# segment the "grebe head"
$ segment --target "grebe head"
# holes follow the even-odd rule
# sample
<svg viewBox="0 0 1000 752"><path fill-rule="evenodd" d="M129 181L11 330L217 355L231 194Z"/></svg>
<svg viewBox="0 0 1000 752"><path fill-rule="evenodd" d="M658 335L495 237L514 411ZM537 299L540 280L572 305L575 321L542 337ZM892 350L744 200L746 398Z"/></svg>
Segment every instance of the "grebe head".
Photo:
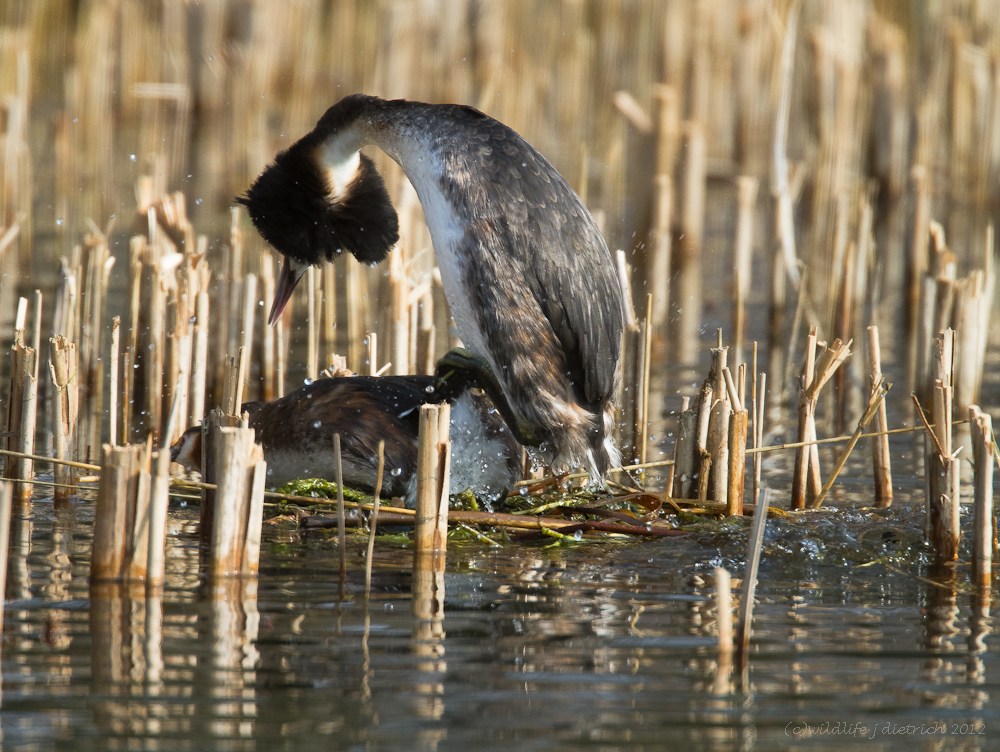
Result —
<svg viewBox="0 0 1000 752"><path fill-rule="evenodd" d="M171 461L183 465L187 470L201 472L202 450L202 429L199 425L187 429L175 443L170 447Z"/></svg>
<svg viewBox="0 0 1000 752"><path fill-rule="evenodd" d="M357 105L330 108L312 132L276 156L275 161L262 172L244 195L234 199L246 207L252 223L266 241L284 255L284 261L269 319L272 324L281 313L302 274L312 265L334 260L337 255L348 249L360 262L375 263L382 261L399 238L397 217L382 179L370 158L358 152L359 142L355 131L356 109L364 105L366 98L354 98L348 103Z"/></svg>

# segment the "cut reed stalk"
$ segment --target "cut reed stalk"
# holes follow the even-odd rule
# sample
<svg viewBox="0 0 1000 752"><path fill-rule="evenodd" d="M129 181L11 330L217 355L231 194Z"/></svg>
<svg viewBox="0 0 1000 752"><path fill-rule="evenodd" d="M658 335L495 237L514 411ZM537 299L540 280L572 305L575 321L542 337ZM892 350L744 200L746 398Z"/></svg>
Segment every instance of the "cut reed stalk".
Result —
<svg viewBox="0 0 1000 752"><path fill-rule="evenodd" d="M244 283L243 315L241 325L241 341L239 353L240 357L240 396L236 404L241 406L249 377L254 337L254 321L258 301L257 294L257 276L251 273L246 275Z"/></svg>
<svg viewBox="0 0 1000 752"><path fill-rule="evenodd" d="M888 428L885 401L881 400L875 415L875 431L883 435L872 438L872 453L875 490L875 506L879 508L890 507L893 497L892 482L888 435L884 433ZM867 330L868 336L869 376L872 394L883 379L878 327L870 325Z"/></svg>
<svg viewBox="0 0 1000 752"><path fill-rule="evenodd" d="M238 416L219 409L212 409L208 414L202 424L202 476L206 482L202 486L202 498L200 509L199 538L203 547L210 547L214 538L215 511L217 504L217 477L221 471L216 469L217 453L215 445L221 427L247 427L245 422ZM227 376L237 373L231 357L226 370ZM227 378L228 389L235 391L234 379Z"/></svg>
<svg viewBox="0 0 1000 752"><path fill-rule="evenodd" d="M335 433L334 438L334 447L337 493L337 516L338 538L339 570L339 575L338 579L341 597L343 597L347 573L346 550L345 509L343 487L342 455L340 433Z"/></svg>
<svg viewBox="0 0 1000 752"><path fill-rule="evenodd" d="M133 352L127 347L122 357L122 372L120 410L120 436L118 437L120 442L128 443L131 438L133 401L135 378L133 366Z"/></svg>
<svg viewBox="0 0 1000 752"><path fill-rule="evenodd" d="M701 273L701 258L705 211L706 167L706 145L703 125L697 121L688 121L684 127L686 138L684 181L681 215L681 237L677 245L678 329L676 355L681 362L690 362L695 359L700 345L698 333L701 324L703 295Z"/></svg>
<svg viewBox="0 0 1000 752"><path fill-rule="evenodd" d="M449 438L450 406L446 403L421 405L419 419L416 505L416 524L414 538L415 554L445 553L447 540L450 458L451 447Z"/></svg>
<svg viewBox="0 0 1000 752"><path fill-rule="evenodd" d="M169 474L170 458L170 449L162 449L153 453L151 460L152 471L151 475L146 573L146 583L147 593L155 593L162 587L165 570L165 540L170 478Z"/></svg>
<svg viewBox="0 0 1000 752"><path fill-rule="evenodd" d="M267 325L268 310L261 308L261 314L263 321L261 328L262 334L261 363L262 387L262 399L267 402L276 399L275 348L275 332L273 327ZM261 255L259 270L260 270L262 294L264 301L273 301L275 292L274 261L273 254L269 251L265 250ZM330 291L326 289L326 294L330 296Z"/></svg>
<svg viewBox="0 0 1000 752"><path fill-rule="evenodd" d="M367 371L369 376L377 376L379 372L378 361L378 339L376 333L373 331L368 333L366 340L366 349Z"/></svg>
<svg viewBox="0 0 1000 752"><path fill-rule="evenodd" d="M952 453L952 427L953 403L951 377L953 365L954 333L951 329L942 332L937 344L935 356L936 371L931 412L934 425L932 441L928 443L926 463L927 500L926 533L939 562L955 561L958 556L960 533L959 461Z"/></svg>
<svg viewBox="0 0 1000 752"><path fill-rule="evenodd" d="M318 277L315 266L309 266L306 275L305 284L307 291L307 353L306 366L307 378L313 380L318 379L319 367L319 326Z"/></svg>
<svg viewBox="0 0 1000 752"><path fill-rule="evenodd" d="M815 371L815 357L818 336L814 327L808 335L805 356L805 361L802 374L798 407L798 442L810 442L810 426L814 424L815 403L807 398L808 387L814 379ZM811 458L809 446L802 446L796 452L790 509L805 509L807 492L806 486Z"/></svg>
<svg viewBox="0 0 1000 752"><path fill-rule="evenodd" d="M715 417L710 415L709 435L719 437L723 434L722 438L726 440L726 447L728 447L728 415L731 411L732 406L729 398L725 375L727 368L728 353L729 348L722 345L722 331L720 328L717 332L717 347L710 349L710 368L707 380L712 384L712 406L714 411L717 407L717 402L722 401L728 405L730 411L725 416L725 426L722 432L715 422ZM710 446L713 469L718 455L712 451ZM723 476L727 473L728 461L722 470ZM713 476L712 487L716 488L716 481Z"/></svg>
<svg viewBox="0 0 1000 752"><path fill-rule="evenodd" d="M194 338L191 362L190 397L190 405L188 413L188 425L197 425L203 420L205 413L207 381L207 377L209 370L208 354L209 336L209 314L210 300L207 290L200 290L196 296L195 311Z"/></svg>
<svg viewBox="0 0 1000 752"><path fill-rule="evenodd" d="M136 514L140 494L142 473L149 473L150 443L112 447L106 443L102 449L100 480L94 516L93 550L91 558L90 575L92 583L110 580L125 580L130 575L132 555L136 544L135 536Z"/></svg>
<svg viewBox="0 0 1000 752"><path fill-rule="evenodd" d="M348 332L348 362L353 371L361 372L358 366L363 356L363 341L366 328L366 309L370 304L366 272L366 268L350 254L345 260L347 269L346 280L346 294L348 318L347 324Z"/></svg>
<svg viewBox="0 0 1000 752"><path fill-rule="evenodd" d="M924 166L918 163L912 167L910 173L914 197L913 235L910 243L906 326L910 357L908 372L910 380L908 384L911 391L919 390L923 387L920 381L918 327L922 317L920 313L922 292L928 267L928 248L929 234L927 230L931 220L931 202L930 179Z"/></svg>
<svg viewBox="0 0 1000 752"><path fill-rule="evenodd" d="M275 399L284 396L287 376L288 360L291 339L290 330L291 326L290 322L291 306L288 306L279 318L275 326L275 342L276 356L275 379Z"/></svg>
<svg viewBox="0 0 1000 752"><path fill-rule="evenodd" d="M41 291L36 289L34 292L34 310L32 320L32 334L31 347L35 350L36 356L33 376L37 381L39 369L39 358L37 354L40 354L42 321L42 295Z"/></svg>
<svg viewBox="0 0 1000 752"><path fill-rule="evenodd" d="M654 216L651 243L652 249L647 274L647 279L652 291L652 303L648 316L655 331L661 336L665 335L669 313L670 297L670 272L672 239L671 234L672 210L674 198L673 193L673 183L670 173L660 173L655 177L654 192Z"/></svg>
<svg viewBox="0 0 1000 752"><path fill-rule="evenodd" d="M652 338L653 334L649 313L652 307L652 295L647 293L646 304L647 316L643 319L642 326L643 332L642 355L641 390L641 408L637 430L639 449L638 461L641 465L647 463L649 435L651 420L650 414L652 410L651 401Z"/></svg>
<svg viewBox="0 0 1000 752"><path fill-rule="evenodd" d="M748 412L745 408L734 383L729 368L724 371L732 409L729 427L728 467L728 486L726 498L728 516L743 515L743 507L745 480L746 448L748 421Z"/></svg>
<svg viewBox="0 0 1000 752"><path fill-rule="evenodd" d="M692 482L697 480L697 498L703 502L706 500L711 462L711 456L709 450L709 426L714 393L711 379L706 379L702 386L696 416L694 454L691 463L693 469Z"/></svg>
<svg viewBox="0 0 1000 752"><path fill-rule="evenodd" d="M620 419L618 423L618 444L628 462L636 462L640 455L640 427L642 411L642 379L644 360L642 349L645 340L640 322L636 318L631 292L631 271L625 259L625 252L620 250L616 252L616 258L619 281L625 303L625 328L623 334L621 356L621 370L622 376L620 404Z"/></svg>
<svg viewBox="0 0 1000 752"><path fill-rule="evenodd" d="M737 218L735 248L735 286L736 298L733 311L734 360L738 363L743 362L743 354L746 323L746 307L751 281L751 264L753 240L753 221L759 182L757 178L752 176L742 176L737 179Z"/></svg>
<svg viewBox="0 0 1000 752"><path fill-rule="evenodd" d="M166 365L162 410L167 410L179 400L186 412L188 401L188 376L190 369L190 349L189 320L190 316L175 284L169 284L166 295L166 326L164 334L165 366ZM186 426L186 415L173 427L177 434L163 433L162 444L168 446L178 439Z"/></svg>
<svg viewBox="0 0 1000 752"><path fill-rule="evenodd" d="M78 349L80 368L83 377L81 383L85 390L80 402L85 405L82 411L81 425L77 432L85 451L79 456L91 457L101 442L103 383L103 362L102 333L104 329L103 308L107 293L108 278L116 259L110 255L107 238L94 227L93 233L85 238L84 255L83 298L81 308L84 312Z"/></svg>
<svg viewBox="0 0 1000 752"><path fill-rule="evenodd" d="M713 500L719 503L728 503L729 480L728 476L729 468L730 419L732 414L732 406L729 400L723 396L714 402L711 412L709 425L708 446L711 457L711 466L709 496Z"/></svg>
<svg viewBox="0 0 1000 752"><path fill-rule="evenodd" d="M120 316L115 316L112 320L111 336L109 408L109 443L113 446L118 444L118 424L119 412L118 408L120 368Z"/></svg>
<svg viewBox="0 0 1000 752"><path fill-rule="evenodd" d="M75 431L78 418L78 387L76 349L74 344L67 341L65 337L57 336L50 340L50 372L52 383L55 389L54 402L54 429L55 457L61 460L74 460ZM72 495L68 486L75 485L75 472L72 467L62 464L53 464L54 481L58 484L54 492L54 500L57 505L62 504ZM110 420L114 424L114 412Z"/></svg>
<svg viewBox="0 0 1000 752"><path fill-rule="evenodd" d="M678 413L678 421L674 444L672 461L669 467L665 488L673 496L684 498L678 485L681 476L678 472L678 462L680 457L692 458L691 446L692 438L694 413L690 410L690 396L682 396L680 409ZM687 467L689 472L694 468ZM686 426L684 420L687 416Z"/></svg>
<svg viewBox="0 0 1000 752"><path fill-rule="evenodd" d="M0 606L5 603L8 553L8 546L10 538L10 525L13 503L13 484L5 480L0 480ZM3 626L3 613L4 609L0 607L0 634L2 634Z"/></svg>
<svg viewBox="0 0 1000 752"><path fill-rule="evenodd" d="M992 268L992 235L988 235L984 270L975 270L957 284L953 318L953 326L956 330L958 357L955 364L955 398L958 411L963 411L978 400L986 354L986 348L990 314L992 308L995 279Z"/></svg>
<svg viewBox="0 0 1000 752"><path fill-rule="evenodd" d="M366 557L365 590L366 596L370 594L374 544L377 527L384 468L384 440L379 440L377 451L378 463L372 510L369 519L369 537Z"/></svg>
<svg viewBox="0 0 1000 752"><path fill-rule="evenodd" d="M410 366L411 353L410 340L412 318L410 300L411 285L405 273L405 258L408 247L405 243L398 243L389 260L388 285L388 292L390 300L387 313L389 330L391 359L396 374L411 373Z"/></svg>
<svg viewBox="0 0 1000 752"><path fill-rule="evenodd" d="M247 546L251 533L259 536L259 517L255 513L257 508L262 511L263 485L261 474L266 470L261 445L254 443L254 429L242 427L220 427L212 445L218 474L208 571L209 576L216 579L243 574L249 569Z"/></svg>
<svg viewBox="0 0 1000 752"><path fill-rule="evenodd" d="M801 381L802 385L799 398L799 412L798 437L800 442L809 442L808 446L802 446L797 451L791 503L791 509L803 509L821 492L822 486L816 440L815 415L816 405L820 391L850 354L850 342L844 344L839 338L830 346L825 348L817 363L815 359L817 334L814 327L810 333L807 344L806 361Z"/></svg>
<svg viewBox="0 0 1000 752"><path fill-rule="evenodd" d="M321 269L322 281L323 335L323 346L325 354L324 362L328 364L336 354L336 333L337 319L336 306L337 302L335 265L326 263ZM265 293L265 300L274 299Z"/></svg>
<svg viewBox="0 0 1000 752"><path fill-rule="evenodd" d="M975 475L974 480L974 522L972 542L972 583L983 590L990 590L992 583L992 565L996 552L997 545L993 499L994 455L996 451L995 439L992 430L991 416L982 412L977 405L972 405L969 409Z"/></svg>
<svg viewBox="0 0 1000 752"><path fill-rule="evenodd" d="M36 350L24 345L24 332L23 325L16 327L15 342L11 350L10 381L7 423L7 448L25 455L33 454L37 413L36 408L37 403ZM15 480L12 491L14 502L19 508L26 508L30 501L33 472L33 461L22 456L6 463L4 477Z"/></svg>
<svg viewBox="0 0 1000 752"><path fill-rule="evenodd" d="M775 115L773 146L772 194L775 200L775 231L780 252L775 254L772 277L771 300L772 313L783 312L785 303L785 275L798 287L799 281L799 270L796 252L792 192L789 179L787 148L794 64L798 25L799 2L794 2L789 10L784 32L780 64L781 82L778 106Z"/></svg>
<svg viewBox="0 0 1000 752"><path fill-rule="evenodd" d="M164 349L166 310L166 293L163 283L163 268L159 261L143 264L144 276L143 287L149 292L148 304L144 308L146 327L147 343L141 355L141 366L144 377L144 401L146 430L156 444L160 444L163 414L164 380Z"/></svg>
<svg viewBox="0 0 1000 752"><path fill-rule="evenodd" d="M764 434L763 427L765 411L766 379L766 373L761 372L759 376L759 387L757 391L757 403L755 409L753 451L753 503L757 504L760 497L762 462L763 438Z"/></svg>
<svg viewBox="0 0 1000 752"><path fill-rule="evenodd" d="M436 338L436 330L434 324L433 293L429 289L420 297L418 320L416 363L416 374L433 374L435 366Z"/></svg>

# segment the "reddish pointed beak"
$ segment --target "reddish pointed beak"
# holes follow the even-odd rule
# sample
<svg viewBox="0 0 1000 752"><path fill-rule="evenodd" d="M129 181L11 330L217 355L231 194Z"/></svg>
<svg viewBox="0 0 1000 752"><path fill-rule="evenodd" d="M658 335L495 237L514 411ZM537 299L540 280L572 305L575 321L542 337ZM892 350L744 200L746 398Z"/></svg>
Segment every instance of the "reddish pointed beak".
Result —
<svg viewBox="0 0 1000 752"><path fill-rule="evenodd" d="M299 280L308 268L310 266L285 255L279 278L276 287L275 295L267 323L272 326L281 314L290 298Z"/></svg>

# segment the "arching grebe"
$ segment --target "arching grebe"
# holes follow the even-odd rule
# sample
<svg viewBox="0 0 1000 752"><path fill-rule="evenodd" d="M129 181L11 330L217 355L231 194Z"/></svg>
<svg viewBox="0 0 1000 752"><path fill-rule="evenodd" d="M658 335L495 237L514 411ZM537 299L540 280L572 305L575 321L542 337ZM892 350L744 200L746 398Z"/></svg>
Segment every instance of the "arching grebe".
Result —
<svg viewBox="0 0 1000 752"><path fill-rule="evenodd" d="M241 198L257 230L286 257L271 312L272 322L280 313L303 271L347 249L363 262L381 262L398 238L398 221L381 178L360 148L372 143L398 162L418 193L433 243L447 299L463 344L480 359L462 358L468 367L491 370L502 393L490 392L517 438L526 445L543 447L543 456L558 468L585 467L596 480L620 460L611 438L623 323L623 302L610 253L586 206L548 161L513 130L473 108L350 95L327 110L313 130L276 157Z"/></svg>
<svg viewBox="0 0 1000 752"><path fill-rule="evenodd" d="M469 489L479 499L489 504L505 496L520 477L521 449L488 398L470 390L462 379L446 384L432 376L402 376L370 377L357 376L319 379L272 402L249 402L241 405L263 449L268 468L267 485L274 488L292 480L304 478L336 479L333 436L341 434L342 473L346 486L373 491L377 474L377 449L379 440L385 440L383 489L386 496L401 496L412 502L415 498L419 405L447 401L451 402L451 489L454 494ZM171 448L172 460L201 472L201 427L192 427Z"/></svg>

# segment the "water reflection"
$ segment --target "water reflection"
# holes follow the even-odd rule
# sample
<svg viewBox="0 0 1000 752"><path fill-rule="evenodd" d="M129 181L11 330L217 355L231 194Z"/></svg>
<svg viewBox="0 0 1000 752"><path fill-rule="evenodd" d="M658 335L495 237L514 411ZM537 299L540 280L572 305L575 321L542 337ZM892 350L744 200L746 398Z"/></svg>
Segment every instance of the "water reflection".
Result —
<svg viewBox="0 0 1000 752"><path fill-rule="evenodd" d="M143 588L86 584L89 519L38 512L34 518L15 519L0 715L6 749L248 749L377 748L422 749L656 749L669 742L691 749L795 749L807 744L833 750L871 744L869 738L808 736L822 722L841 720L876 730L882 748L987 749L986 737L941 735L926 739L884 734L880 723L997 723L997 663L990 597L969 591L962 573L818 564L786 552L765 557L747 673L741 677L718 652L711 571L718 563L739 570L743 533L618 545L551 548L509 544L503 550L458 545L441 561L413 569L411 550L379 541L370 597L363 595L362 539L351 539L346 597L340 598L336 544L317 534L271 536L256 587L203 586L197 575L197 546L191 513L171 512L167 579L162 593L147 597ZM792 533L777 524L768 546L784 545ZM852 527L858 545L867 546L871 537Z"/></svg>

